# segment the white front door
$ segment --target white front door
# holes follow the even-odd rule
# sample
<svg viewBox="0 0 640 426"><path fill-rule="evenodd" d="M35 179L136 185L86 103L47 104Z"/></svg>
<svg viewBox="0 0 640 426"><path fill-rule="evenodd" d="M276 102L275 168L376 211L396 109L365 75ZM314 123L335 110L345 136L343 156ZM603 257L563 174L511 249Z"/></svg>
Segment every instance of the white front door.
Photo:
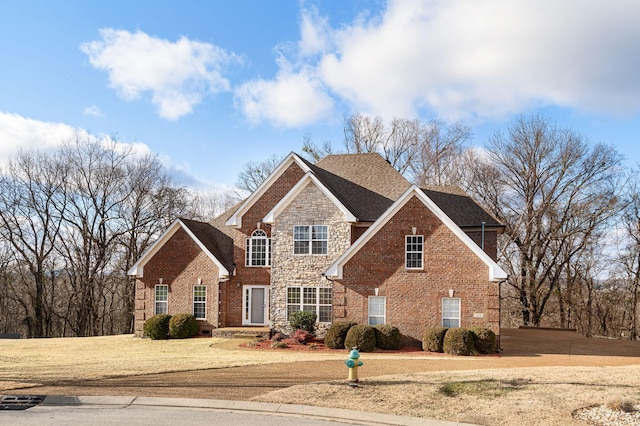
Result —
<svg viewBox="0 0 640 426"><path fill-rule="evenodd" d="M243 287L243 325L264 325L268 324L269 287L267 286L247 285Z"/></svg>

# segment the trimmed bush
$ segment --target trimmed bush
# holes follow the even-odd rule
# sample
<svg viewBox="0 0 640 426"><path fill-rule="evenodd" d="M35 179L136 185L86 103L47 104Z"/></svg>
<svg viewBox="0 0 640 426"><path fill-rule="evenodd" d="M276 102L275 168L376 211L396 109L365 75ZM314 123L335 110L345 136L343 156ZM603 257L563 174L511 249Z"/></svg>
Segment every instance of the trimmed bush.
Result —
<svg viewBox="0 0 640 426"><path fill-rule="evenodd" d="M475 327L469 329L473 334L475 347L478 352L482 354L490 354L496 352L496 334L492 330L482 327Z"/></svg>
<svg viewBox="0 0 640 426"><path fill-rule="evenodd" d="M392 325L383 324L379 324L374 327L377 348L387 350L398 350L402 345L402 338L400 332L398 328Z"/></svg>
<svg viewBox="0 0 640 426"><path fill-rule="evenodd" d="M301 329L306 331L309 333L314 334L315 330L316 322L317 315L313 312L307 311L297 311L289 314L289 324L293 330Z"/></svg>
<svg viewBox="0 0 640 426"><path fill-rule="evenodd" d="M345 340L344 346L347 350L353 347L357 347L360 352L372 352L376 346L376 335L373 327L366 325L355 325L348 330Z"/></svg>
<svg viewBox="0 0 640 426"><path fill-rule="evenodd" d="M434 327L426 330L423 336L422 343L422 350L430 352L436 352L440 353L444 352L443 345L445 335L447 332L448 328L444 327Z"/></svg>
<svg viewBox="0 0 640 426"><path fill-rule="evenodd" d="M341 349L345 348L345 339L349 329L357 324L356 322L347 321L343 322L337 322L332 324L327 331L324 339L324 343L327 348L334 349Z"/></svg>
<svg viewBox="0 0 640 426"><path fill-rule="evenodd" d="M454 355L462 355L466 356L470 355L475 351L473 335L471 331L465 328L451 328L446 332L443 343L443 348L444 352Z"/></svg>
<svg viewBox="0 0 640 426"><path fill-rule="evenodd" d="M143 327L144 335L152 339L152 340L167 339L169 336L169 323L172 315L164 314L157 314L146 320Z"/></svg>
<svg viewBox="0 0 640 426"><path fill-rule="evenodd" d="M195 336L198 332L199 327L196 319L193 315L185 313L175 314L170 320L169 323L169 337L179 339L187 338Z"/></svg>

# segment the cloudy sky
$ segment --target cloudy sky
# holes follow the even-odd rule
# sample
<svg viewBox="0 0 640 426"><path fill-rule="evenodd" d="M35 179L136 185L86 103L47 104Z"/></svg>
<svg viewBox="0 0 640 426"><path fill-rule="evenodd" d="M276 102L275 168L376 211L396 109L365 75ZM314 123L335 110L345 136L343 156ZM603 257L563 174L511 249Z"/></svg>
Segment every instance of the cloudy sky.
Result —
<svg viewBox="0 0 640 426"><path fill-rule="evenodd" d="M19 148L51 149L77 132L94 137L116 136L121 143L134 144L137 150L157 153L185 185L232 185L243 164L300 149L305 135L318 144L328 141L340 147L344 115L359 112L390 119L395 117L463 121L474 129L473 145L482 146L494 131L507 128L516 115L543 112L563 127L570 127L594 141L613 144L632 166L640 161L640 2L636 0L368 0L241 0L227 1L95 0L0 0L0 159L9 157Z"/></svg>

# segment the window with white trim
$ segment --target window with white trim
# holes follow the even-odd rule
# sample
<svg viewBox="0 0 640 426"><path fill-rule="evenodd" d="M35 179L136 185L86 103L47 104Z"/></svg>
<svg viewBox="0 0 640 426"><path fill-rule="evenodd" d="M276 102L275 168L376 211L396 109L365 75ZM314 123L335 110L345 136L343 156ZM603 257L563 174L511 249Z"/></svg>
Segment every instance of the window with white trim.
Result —
<svg viewBox="0 0 640 426"><path fill-rule="evenodd" d="M368 296L368 324L374 326L372 325L385 324L386 322L386 296Z"/></svg>
<svg viewBox="0 0 640 426"><path fill-rule="evenodd" d="M460 298L442 298L442 326L449 328L456 328L460 327Z"/></svg>
<svg viewBox="0 0 640 426"><path fill-rule="evenodd" d="M320 255L327 255L328 239L328 225L296 225L293 230L294 240L294 254L303 255L309 254Z"/></svg>
<svg viewBox="0 0 640 426"><path fill-rule="evenodd" d="M332 289L329 287L287 287L287 321L291 313L299 311L308 311L316 313L317 317L317 322L332 322Z"/></svg>
<svg viewBox="0 0 640 426"><path fill-rule="evenodd" d="M423 247L424 237L421 235L407 235L406 238L405 263L406 269L423 269Z"/></svg>
<svg viewBox="0 0 640 426"><path fill-rule="evenodd" d="M159 284L155 286L154 305L154 314L168 314L168 285L164 284Z"/></svg>
<svg viewBox="0 0 640 426"><path fill-rule="evenodd" d="M252 233L251 237L246 239L245 264L247 266L271 266L271 239L267 237L265 230L257 229Z"/></svg>
<svg viewBox="0 0 640 426"><path fill-rule="evenodd" d="M193 314L196 319L200 319L202 320L206 319L206 285L195 285L193 288Z"/></svg>

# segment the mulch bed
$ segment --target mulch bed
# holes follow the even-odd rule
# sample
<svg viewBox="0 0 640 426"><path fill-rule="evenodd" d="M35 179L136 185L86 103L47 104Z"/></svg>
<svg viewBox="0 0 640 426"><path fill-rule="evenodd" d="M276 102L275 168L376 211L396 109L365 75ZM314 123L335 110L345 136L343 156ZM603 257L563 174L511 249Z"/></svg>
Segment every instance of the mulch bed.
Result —
<svg viewBox="0 0 640 426"><path fill-rule="evenodd" d="M311 342L307 344L302 344L298 343L292 339L287 339L280 340L286 344L286 348L272 348L273 340L258 340L245 343L239 346L246 348L253 349L288 351L308 351L334 353L348 353L349 351L345 349L331 349L325 346L323 339L315 339ZM422 352L421 348L409 346L405 346L397 350L387 350L375 349L373 353L397 353Z"/></svg>

